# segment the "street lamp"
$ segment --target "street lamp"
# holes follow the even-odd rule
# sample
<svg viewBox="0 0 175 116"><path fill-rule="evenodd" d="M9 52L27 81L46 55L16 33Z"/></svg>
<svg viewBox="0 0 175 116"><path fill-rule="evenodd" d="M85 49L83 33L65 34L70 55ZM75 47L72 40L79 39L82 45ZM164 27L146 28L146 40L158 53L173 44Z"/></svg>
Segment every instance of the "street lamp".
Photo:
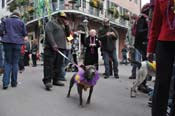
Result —
<svg viewBox="0 0 175 116"><path fill-rule="evenodd" d="M85 34L87 38L88 35L88 22L89 22L87 17L85 17L84 21L83 19L83 24L85 28Z"/></svg>

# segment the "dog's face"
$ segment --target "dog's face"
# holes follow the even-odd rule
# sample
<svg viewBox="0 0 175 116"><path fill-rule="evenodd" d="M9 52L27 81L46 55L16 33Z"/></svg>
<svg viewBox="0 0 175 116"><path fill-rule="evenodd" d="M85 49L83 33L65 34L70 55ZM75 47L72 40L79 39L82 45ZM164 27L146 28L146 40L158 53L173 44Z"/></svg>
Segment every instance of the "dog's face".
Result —
<svg viewBox="0 0 175 116"><path fill-rule="evenodd" d="M85 67L85 72L84 76L87 80L88 81L92 80L95 76L96 72L96 67L94 65L90 65Z"/></svg>

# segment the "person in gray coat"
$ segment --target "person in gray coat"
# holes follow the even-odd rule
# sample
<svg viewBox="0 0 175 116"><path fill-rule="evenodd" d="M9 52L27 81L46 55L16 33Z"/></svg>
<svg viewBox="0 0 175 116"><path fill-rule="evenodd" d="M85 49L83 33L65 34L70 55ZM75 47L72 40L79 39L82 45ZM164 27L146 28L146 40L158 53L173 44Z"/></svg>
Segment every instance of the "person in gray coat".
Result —
<svg viewBox="0 0 175 116"><path fill-rule="evenodd" d="M63 64L63 56L58 53L58 49L59 50L63 53L65 52L66 48L66 36L67 38L70 34L70 32L68 24L67 16L64 12L60 12L55 19L52 20L47 23L45 29L46 36L45 40L44 57L44 75L43 82L46 88L46 90L51 90L52 86L52 84L58 86L64 86L64 83L62 83L58 80L63 77L61 68Z"/></svg>

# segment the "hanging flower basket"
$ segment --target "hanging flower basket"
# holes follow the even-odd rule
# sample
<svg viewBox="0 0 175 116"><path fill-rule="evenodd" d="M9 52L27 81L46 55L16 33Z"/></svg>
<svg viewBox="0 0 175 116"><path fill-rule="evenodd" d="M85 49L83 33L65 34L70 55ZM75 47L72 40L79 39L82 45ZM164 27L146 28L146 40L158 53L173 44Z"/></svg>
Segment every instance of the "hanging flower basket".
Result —
<svg viewBox="0 0 175 116"><path fill-rule="evenodd" d="M115 18L118 18L119 17L119 13L116 7L113 7L108 9L108 13L112 14Z"/></svg>
<svg viewBox="0 0 175 116"><path fill-rule="evenodd" d="M27 9L28 13L32 14L35 10L33 7L29 6Z"/></svg>
<svg viewBox="0 0 175 116"><path fill-rule="evenodd" d="M123 14L125 15L121 15L121 19L122 18L125 20L129 20L129 15L127 14Z"/></svg>
<svg viewBox="0 0 175 116"><path fill-rule="evenodd" d="M103 2L102 2L99 0L90 0L90 3L89 1L90 6L94 7L98 9L103 9Z"/></svg>

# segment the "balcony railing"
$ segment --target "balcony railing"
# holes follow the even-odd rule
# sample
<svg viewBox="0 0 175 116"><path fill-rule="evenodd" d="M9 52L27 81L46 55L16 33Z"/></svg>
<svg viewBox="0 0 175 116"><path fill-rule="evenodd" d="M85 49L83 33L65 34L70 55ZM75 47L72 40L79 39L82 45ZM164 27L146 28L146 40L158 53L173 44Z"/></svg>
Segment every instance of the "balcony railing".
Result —
<svg viewBox="0 0 175 116"><path fill-rule="evenodd" d="M59 4L56 2L51 2L49 8L50 6L51 12L51 13L58 12L56 11L63 10L69 10L70 12L74 12L74 11L79 13L83 15L83 14L85 15L89 15L99 19L108 18L115 24L120 26L125 27L127 28L128 26L128 21L125 20L121 18L122 17L117 18L108 12L108 10L106 9L104 10L103 8L102 10L98 8L90 6L89 2L84 3L82 3L86 5L71 3L73 4L67 3L68 4L60 3L63 1L60 1ZM36 11L31 14L30 13L26 21L29 21L38 19L49 14L47 11L48 11L46 7L42 9L42 14L38 15L37 8L38 7L35 7Z"/></svg>

